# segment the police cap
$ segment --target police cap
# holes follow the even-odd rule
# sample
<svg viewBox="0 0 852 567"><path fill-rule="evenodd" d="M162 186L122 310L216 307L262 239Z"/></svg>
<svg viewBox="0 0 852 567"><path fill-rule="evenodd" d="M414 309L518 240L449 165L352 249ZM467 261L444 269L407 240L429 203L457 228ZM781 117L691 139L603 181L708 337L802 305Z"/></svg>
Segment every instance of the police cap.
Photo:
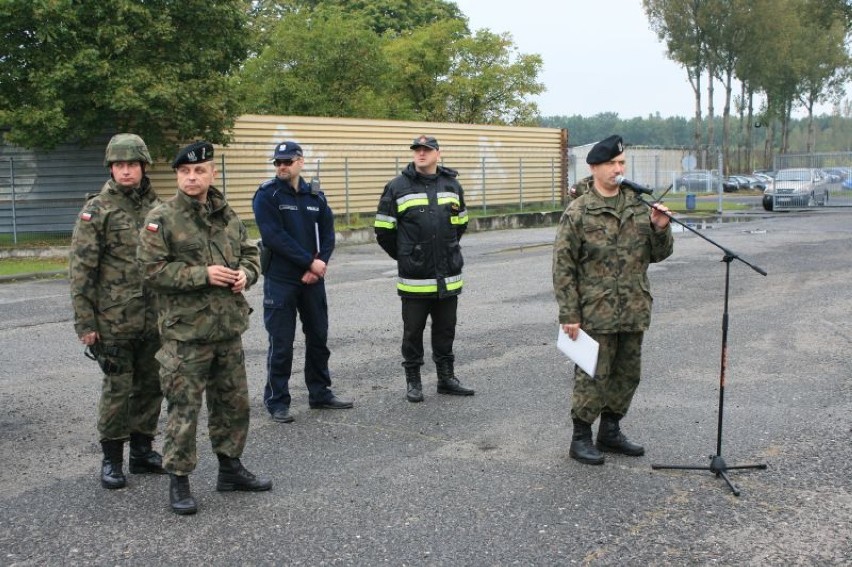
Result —
<svg viewBox="0 0 852 567"><path fill-rule="evenodd" d="M294 159L303 156L303 151L298 143L291 141L286 141L278 144L275 148L272 160Z"/></svg>

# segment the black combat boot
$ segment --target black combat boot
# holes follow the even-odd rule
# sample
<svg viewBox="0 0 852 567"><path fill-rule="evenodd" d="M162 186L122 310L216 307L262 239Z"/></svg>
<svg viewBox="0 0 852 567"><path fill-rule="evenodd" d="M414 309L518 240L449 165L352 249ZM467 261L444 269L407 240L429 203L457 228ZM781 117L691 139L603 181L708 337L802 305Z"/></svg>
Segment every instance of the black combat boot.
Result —
<svg viewBox="0 0 852 567"><path fill-rule="evenodd" d="M618 453L630 456L640 456L644 454L644 447L638 444L630 442L621 431L619 424L621 416L611 413L602 413L597 436L597 446L600 450L609 452Z"/></svg>
<svg viewBox="0 0 852 567"><path fill-rule="evenodd" d="M166 472L162 467L162 456L152 449L152 437L141 433L131 433L130 438L129 472L133 474L142 474L146 473L163 474Z"/></svg>
<svg viewBox="0 0 852 567"><path fill-rule="evenodd" d="M406 397L408 401L413 403L422 402L424 398L422 391L422 387L420 367L416 366L417 367L405 367L405 371L407 386L407 390Z"/></svg>
<svg viewBox="0 0 852 567"><path fill-rule="evenodd" d="M118 489L126 486L126 477L123 471L123 460L124 440L106 440L101 442L104 457L102 462L101 483L104 488L111 489Z"/></svg>
<svg viewBox="0 0 852 567"><path fill-rule="evenodd" d="M463 386L454 374L454 365L452 360L444 360L436 363L438 377L437 392L441 394L445 394L461 396L472 396L475 392L474 390Z"/></svg>
<svg viewBox="0 0 852 567"><path fill-rule="evenodd" d="M170 487L169 491L170 503L173 512L179 515L191 515L197 513L197 504L191 493L189 479L189 477L185 475L170 474Z"/></svg>
<svg viewBox="0 0 852 567"><path fill-rule="evenodd" d="M578 419L573 419L573 429L572 440L569 452L570 457L584 464L596 465L600 465L604 463L604 457L595 447L592 441L592 432L591 425Z"/></svg>
<svg viewBox="0 0 852 567"><path fill-rule="evenodd" d="M272 486L271 480L257 477L246 469L242 464L238 458L232 458L217 453L219 461L219 470L217 482L217 491L263 491L270 490Z"/></svg>

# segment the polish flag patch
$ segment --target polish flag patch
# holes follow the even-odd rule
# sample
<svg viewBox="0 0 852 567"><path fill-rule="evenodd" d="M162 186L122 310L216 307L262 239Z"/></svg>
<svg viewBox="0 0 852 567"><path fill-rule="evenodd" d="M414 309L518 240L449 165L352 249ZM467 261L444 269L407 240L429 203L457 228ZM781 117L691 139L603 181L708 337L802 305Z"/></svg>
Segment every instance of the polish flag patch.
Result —
<svg viewBox="0 0 852 567"><path fill-rule="evenodd" d="M93 215L91 213L87 212L81 212L79 216L81 220L85 221L89 221L91 220Z"/></svg>
<svg viewBox="0 0 852 567"><path fill-rule="evenodd" d="M148 223L146 226L146 230L156 233L159 231L159 225L156 223L151 222L153 223Z"/></svg>

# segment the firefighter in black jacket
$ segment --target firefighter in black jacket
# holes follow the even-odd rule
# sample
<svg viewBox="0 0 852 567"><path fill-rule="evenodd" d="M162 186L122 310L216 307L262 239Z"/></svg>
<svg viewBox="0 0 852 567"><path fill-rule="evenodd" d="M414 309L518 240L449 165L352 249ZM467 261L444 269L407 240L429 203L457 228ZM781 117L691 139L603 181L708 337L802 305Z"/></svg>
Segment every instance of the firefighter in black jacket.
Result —
<svg viewBox="0 0 852 567"><path fill-rule="evenodd" d="M397 290L401 297L403 326L402 354L407 386L407 399L411 402L423 402L420 368L424 359L423 334L428 316L432 318L432 356L438 375L437 393L466 396L474 395L474 390L464 387L455 376L453 346L456 325L457 301L463 285L462 271L463 261L459 242L466 229L468 219L461 185L457 181L457 171L437 165L441 155L438 142L434 137L420 136L412 142L413 160L402 173L387 184L380 199L374 226L378 243L398 264Z"/></svg>

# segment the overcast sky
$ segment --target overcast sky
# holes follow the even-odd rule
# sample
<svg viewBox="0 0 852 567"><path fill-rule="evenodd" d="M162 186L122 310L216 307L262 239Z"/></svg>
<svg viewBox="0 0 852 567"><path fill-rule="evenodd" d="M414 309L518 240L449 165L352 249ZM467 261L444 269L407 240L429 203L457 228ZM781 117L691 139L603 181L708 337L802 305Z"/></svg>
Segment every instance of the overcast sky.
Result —
<svg viewBox="0 0 852 567"><path fill-rule="evenodd" d="M694 96L684 69L666 57L664 45L650 29L640 0L453 0L467 17L472 30L487 28L496 33L510 32L520 53L542 55L544 64L540 79L548 90L536 99L542 116L563 115L591 116L603 112L615 112L622 118L645 117L658 112L663 116L691 117L694 113ZM721 116L723 100L719 95L716 99L716 114ZM717 85L718 94L722 94L721 85ZM821 112L831 112L827 106Z"/></svg>

